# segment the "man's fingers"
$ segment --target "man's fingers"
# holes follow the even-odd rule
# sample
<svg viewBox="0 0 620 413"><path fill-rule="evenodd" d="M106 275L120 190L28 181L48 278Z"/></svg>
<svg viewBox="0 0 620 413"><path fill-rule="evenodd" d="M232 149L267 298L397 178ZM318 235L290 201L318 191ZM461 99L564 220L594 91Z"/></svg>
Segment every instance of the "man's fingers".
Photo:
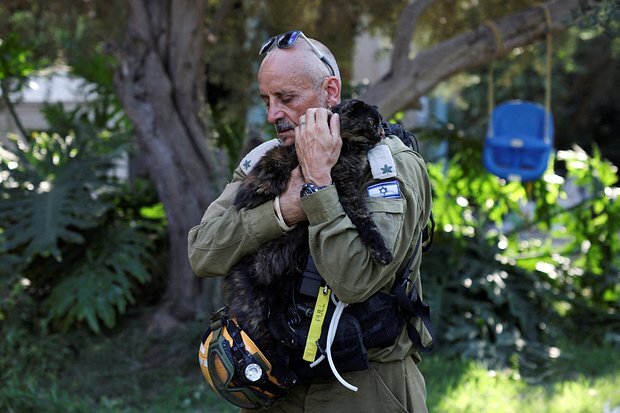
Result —
<svg viewBox="0 0 620 413"><path fill-rule="evenodd" d="M308 128L313 128L316 122L315 116L316 110L315 108L311 108L307 110L305 115L302 115L306 124Z"/></svg>
<svg viewBox="0 0 620 413"><path fill-rule="evenodd" d="M326 109L320 109L322 110L317 110L315 113L316 123L319 125L328 125L329 117L330 112Z"/></svg>
<svg viewBox="0 0 620 413"><path fill-rule="evenodd" d="M336 113L331 116L330 123L330 129L332 138L336 138L340 137L340 119L339 114Z"/></svg>

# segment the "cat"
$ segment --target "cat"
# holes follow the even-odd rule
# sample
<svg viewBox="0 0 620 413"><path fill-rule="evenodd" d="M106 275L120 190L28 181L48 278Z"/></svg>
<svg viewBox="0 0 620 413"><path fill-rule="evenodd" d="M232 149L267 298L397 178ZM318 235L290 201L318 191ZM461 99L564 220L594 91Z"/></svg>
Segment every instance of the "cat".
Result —
<svg viewBox="0 0 620 413"><path fill-rule="evenodd" d="M308 225L306 221L297 225L294 229L283 236L259 248L257 252L242 258L225 278L223 285L224 296L229 305L231 314L272 363L274 375L284 382L295 380L286 370L286 352L269 327L286 325L286 309L295 288L296 282L304 268L309 251L308 240ZM362 181L367 165L367 152L383 138L382 119L376 108L358 100L347 100L333 107L332 112L340 115L342 145L341 154L331 173L343 209L358 231L361 240L367 247L373 260L384 265L392 261L393 257L365 206L365 197L361 189ZM298 164L294 145L280 145L268 151L254 167L243 182L234 201L235 208L253 208L273 199L285 190L291 172Z"/></svg>

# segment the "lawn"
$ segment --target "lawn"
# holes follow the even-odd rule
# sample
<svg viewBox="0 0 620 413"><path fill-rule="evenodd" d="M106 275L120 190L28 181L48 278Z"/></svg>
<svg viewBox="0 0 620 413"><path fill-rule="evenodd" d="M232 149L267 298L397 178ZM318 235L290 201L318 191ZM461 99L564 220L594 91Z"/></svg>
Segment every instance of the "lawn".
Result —
<svg viewBox="0 0 620 413"><path fill-rule="evenodd" d="M479 364L460 360L443 360L440 353L434 355L420 366L427 379L428 403L430 411L436 413L571 413L620 413L620 351L611 348L568 345L562 356L551 366L553 373L539 380L532 376L526 380L514 371L500 371L488 370Z"/></svg>
<svg viewBox="0 0 620 413"><path fill-rule="evenodd" d="M34 339L26 330L9 329L4 332L0 362L3 385L0 389L0 412L119 412L123 413L154 412L195 412L224 413L237 411L214 394L201 375L197 362L197 348L202 325L196 323L188 324L183 330L161 337L149 335L138 321L126 323L113 333L103 336L94 336L80 331ZM427 380L429 410L434 413L514 413L590 413L620 413L620 351L615 348L566 343L561 354L546 375L524 379L514 371L490 371L475 362L444 357L440 351L425 358L420 367Z"/></svg>

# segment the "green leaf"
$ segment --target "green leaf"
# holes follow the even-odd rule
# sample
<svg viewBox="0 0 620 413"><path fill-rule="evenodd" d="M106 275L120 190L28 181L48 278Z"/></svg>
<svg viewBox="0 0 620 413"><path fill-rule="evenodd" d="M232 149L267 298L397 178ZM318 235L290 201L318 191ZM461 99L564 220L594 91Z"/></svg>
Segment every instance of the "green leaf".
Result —
<svg viewBox="0 0 620 413"><path fill-rule="evenodd" d="M128 226L107 228L101 231L97 239L90 241L85 260L79 261L63 280L54 285L48 298L43 302L51 321L57 321L66 328L85 320L92 331L98 334L101 330L100 321L108 328L114 328L118 314L124 313L128 303L134 303L132 291L138 283L144 283L151 279L146 266L153 263L150 253L152 245L147 235Z"/></svg>
<svg viewBox="0 0 620 413"><path fill-rule="evenodd" d="M0 153L0 171L7 176L1 183L6 195L0 198L0 221L5 229L4 235L7 250L21 249L27 260L40 256L52 255L59 261L62 257L59 243L79 244L83 242L81 231L98 225L104 212L112 206L98 199L96 191L108 184L108 180L101 172L109 167L111 158L117 155L113 152L102 155L89 150L89 146L98 145L96 136L85 134L85 136L69 135L64 138L55 134L35 133L27 145L16 145L14 150Z"/></svg>

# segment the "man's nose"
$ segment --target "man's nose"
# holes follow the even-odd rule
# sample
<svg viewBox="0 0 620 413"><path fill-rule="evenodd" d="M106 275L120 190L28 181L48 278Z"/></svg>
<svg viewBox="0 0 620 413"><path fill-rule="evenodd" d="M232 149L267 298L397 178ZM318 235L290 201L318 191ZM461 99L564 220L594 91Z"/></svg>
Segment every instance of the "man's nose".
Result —
<svg viewBox="0 0 620 413"><path fill-rule="evenodd" d="M271 102L267 110L267 117L268 123L273 124L278 120L284 117L284 113L283 113L281 105L275 102Z"/></svg>

